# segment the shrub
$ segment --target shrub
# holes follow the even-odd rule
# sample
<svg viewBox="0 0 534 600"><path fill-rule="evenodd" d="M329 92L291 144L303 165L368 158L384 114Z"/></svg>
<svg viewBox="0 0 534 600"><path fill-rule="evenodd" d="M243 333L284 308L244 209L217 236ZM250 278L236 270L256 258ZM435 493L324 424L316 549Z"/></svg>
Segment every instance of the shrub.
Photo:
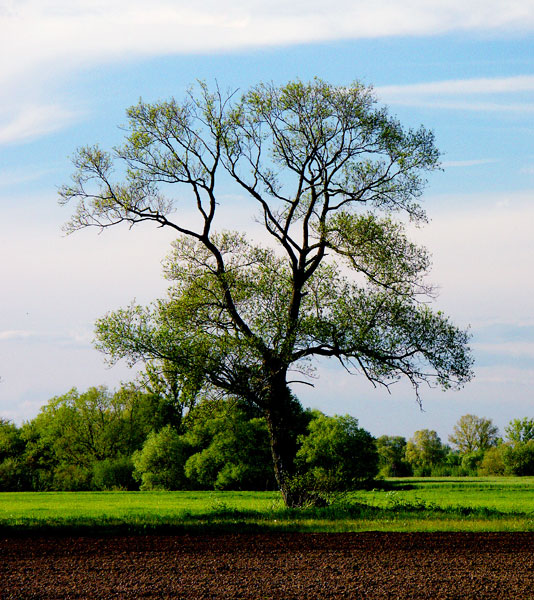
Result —
<svg viewBox="0 0 534 600"><path fill-rule="evenodd" d="M307 484L312 486L316 489L328 491L333 490L347 490L356 488L373 479L378 474L378 455L374 439L369 432L358 426L358 420L348 415L330 417L320 413L308 424L308 434L300 438L301 446L297 454L297 464L301 472L307 473Z"/></svg>
<svg viewBox="0 0 534 600"><path fill-rule="evenodd" d="M506 467L503 458L503 446L491 447L486 451L482 460L478 468L478 474L484 476L499 476L505 474Z"/></svg>
<svg viewBox="0 0 534 600"><path fill-rule="evenodd" d="M0 462L0 492L7 491L23 491L30 488L30 482L23 464L19 459L9 457Z"/></svg>
<svg viewBox="0 0 534 600"><path fill-rule="evenodd" d="M92 473L92 488L99 490L132 490L138 488L133 477L134 466L131 458L125 456L112 459L107 459L94 463Z"/></svg>
<svg viewBox="0 0 534 600"><path fill-rule="evenodd" d="M159 431L150 433L141 450L134 453L132 457L134 468L133 476L136 480L141 482L140 490L152 490L156 489L173 490L184 489L187 485L184 469L185 462L188 456L188 445L180 435L169 425Z"/></svg>
<svg viewBox="0 0 534 600"><path fill-rule="evenodd" d="M502 454L507 473L518 476L525 476L534 475L534 440L530 440L525 443L518 443L514 445L502 444Z"/></svg>
<svg viewBox="0 0 534 600"><path fill-rule="evenodd" d="M91 489L91 485L92 473L90 469L78 465L64 464L56 468L53 477L52 489L60 491L86 491Z"/></svg>

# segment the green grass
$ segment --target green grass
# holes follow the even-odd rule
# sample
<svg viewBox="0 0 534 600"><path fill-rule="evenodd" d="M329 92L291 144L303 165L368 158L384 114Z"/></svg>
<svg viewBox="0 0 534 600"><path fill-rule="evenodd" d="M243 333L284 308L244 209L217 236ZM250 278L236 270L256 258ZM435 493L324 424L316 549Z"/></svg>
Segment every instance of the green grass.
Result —
<svg viewBox="0 0 534 600"><path fill-rule="evenodd" d="M361 491L341 496L329 507L292 510L284 508L277 493L273 492L48 492L0 493L0 529L4 532L91 532L120 531L124 532L273 531L337 532L360 531L534 531L534 478L484 478L436 479L388 479L380 489Z"/></svg>

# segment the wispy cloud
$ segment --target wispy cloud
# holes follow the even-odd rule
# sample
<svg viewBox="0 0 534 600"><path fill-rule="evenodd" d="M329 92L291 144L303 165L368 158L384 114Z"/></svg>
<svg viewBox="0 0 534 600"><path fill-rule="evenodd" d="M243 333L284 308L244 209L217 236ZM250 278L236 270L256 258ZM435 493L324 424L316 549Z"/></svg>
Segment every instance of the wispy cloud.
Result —
<svg viewBox="0 0 534 600"><path fill-rule="evenodd" d="M476 166L495 163L498 160L494 159L474 159L470 160L446 161L442 162L442 167L446 168L467 167Z"/></svg>
<svg viewBox="0 0 534 600"><path fill-rule="evenodd" d="M74 331L66 333L29 330L20 330L6 330L0 331L0 342L6 342L21 341L29 343L44 344L42 343L63 346L69 346L86 347L91 346L91 341L93 337L92 333L88 331Z"/></svg>
<svg viewBox="0 0 534 600"><path fill-rule="evenodd" d="M496 78L478 78L459 80L452 80L405 85L383 86L376 90L385 95L410 96L416 95L421 96L450 95L454 96L461 95L473 95L503 93L509 93L534 91L534 76L528 75L521 75L512 77Z"/></svg>
<svg viewBox="0 0 534 600"><path fill-rule="evenodd" d="M6 330L4 331L0 331L0 340L8 341L9 340L16 340L27 339L36 336L36 332L25 330Z"/></svg>
<svg viewBox="0 0 534 600"><path fill-rule="evenodd" d="M510 99L510 95L534 92L534 76L528 75L517 75L517 76L497 78L476 78L460 80L451 80L403 85L381 86L375 90L381 99L391 104L450 109L455 110L519 112L534 112L534 103L515 98ZM503 95L507 96L505 100L501 99ZM488 101L487 96L492 96Z"/></svg>
<svg viewBox="0 0 534 600"><path fill-rule="evenodd" d="M35 181L51 173L53 169L43 169L38 167L32 168L33 167L25 168L18 167L11 169L0 169L0 187L6 187L18 185L29 182Z"/></svg>
<svg viewBox="0 0 534 600"><path fill-rule="evenodd" d="M194 3L183 0L115 0L111 2L100 0L27 0L16 2L7 0L0 6L0 55L12 58L4 61L0 70L0 82L5 102L14 107L27 97L35 99L36 105L12 112L0 127L0 144L25 141L66 126L75 116L61 107L38 99L47 96L57 80L76 70L117 61L129 61L158 55L204 53L319 42L340 39L376 38L391 36L426 36L458 31L534 31L534 10L531 0L433 0L373 0L338 0L328 3L317 0L297 0L289 4L284 0L230 0L221 3L214 0L200 0ZM400 95L400 101L408 102L406 89L388 87L382 93ZM507 107L487 105L484 110L519 110L513 104ZM478 80L477 86L495 90L496 82ZM530 90L531 82L528 77L513 83ZM436 83L433 93L441 94L444 86ZM421 87L412 90L412 94L427 94Z"/></svg>
<svg viewBox="0 0 534 600"><path fill-rule="evenodd" d="M297 0L289 4L282 0L266 3L262 0L232 0L222 3L211 0L200 0L193 4L184 0L158 0L149 3L139 0L116 0L112 3L101 0L79 0L75 3L65 0L26 0L3 8L0 12L0 28L3 33L0 46L3 55L17 58L4 64L1 77L13 78L36 66L45 64L56 71L86 64L167 53L187 53L300 43L338 39L372 38L397 35L418 36L470 30L507 30L532 31L534 27L534 11L531 0L490 0L466 2L462 0L406 0L400 4L397 0L336 0L326 4L319 0Z"/></svg>
<svg viewBox="0 0 534 600"><path fill-rule="evenodd" d="M0 122L0 145L22 142L42 136L60 129L77 118L78 114L73 111L57 105L37 105L24 107L13 111L4 110L4 115L3 122Z"/></svg>

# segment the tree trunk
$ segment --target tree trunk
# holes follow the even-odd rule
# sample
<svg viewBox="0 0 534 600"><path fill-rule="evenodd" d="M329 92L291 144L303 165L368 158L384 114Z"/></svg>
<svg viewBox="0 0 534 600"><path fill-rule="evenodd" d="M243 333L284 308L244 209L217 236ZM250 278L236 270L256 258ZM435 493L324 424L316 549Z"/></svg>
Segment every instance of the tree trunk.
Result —
<svg viewBox="0 0 534 600"><path fill-rule="evenodd" d="M300 433L304 433L305 427L305 415L300 404L292 394L284 380L280 381L275 381L271 383L270 400L265 412L270 437L270 441L275 477L285 505L289 507L296 507L302 504L301 492L295 488L293 477L295 473L295 457L297 449L297 438Z"/></svg>

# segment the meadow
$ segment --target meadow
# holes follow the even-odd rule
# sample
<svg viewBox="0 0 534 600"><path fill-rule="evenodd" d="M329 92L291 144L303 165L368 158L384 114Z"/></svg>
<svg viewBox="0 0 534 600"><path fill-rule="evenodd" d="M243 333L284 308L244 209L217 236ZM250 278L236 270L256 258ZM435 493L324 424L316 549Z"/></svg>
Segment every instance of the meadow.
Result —
<svg viewBox="0 0 534 600"><path fill-rule="evenodd" d="M212 492L206 491L152 492L5 492L0 495L0 529L4 531L48 531L52 530L149 532L192 531L277 531L324 532L389 531L534 531L534 478L478 478L416 478L390 479L382 482L375 488L335 496L331 505L324 508L310 507L297 510L284 508L277 492Z"/></svg>

